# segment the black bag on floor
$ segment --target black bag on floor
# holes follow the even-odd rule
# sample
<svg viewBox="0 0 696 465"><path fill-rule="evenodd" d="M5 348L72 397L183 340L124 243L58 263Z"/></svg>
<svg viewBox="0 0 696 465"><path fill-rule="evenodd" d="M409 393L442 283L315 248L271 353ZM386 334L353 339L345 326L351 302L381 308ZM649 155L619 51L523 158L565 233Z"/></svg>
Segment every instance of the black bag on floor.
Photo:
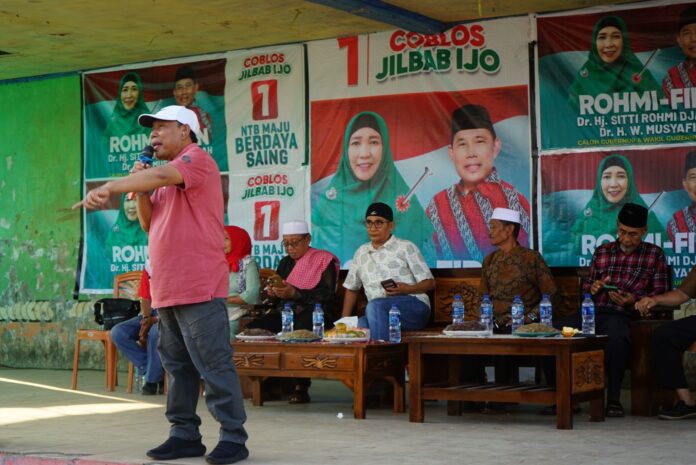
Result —
<svg viewBox="0 0 696 465"><path fill-rule="evenodd" d="M128 320L136 316L140 313L140 302L128 299L120 298L103 298L94 303L94 314L96 323L102 325L104 330L109 330L118 323Z"/></svg>

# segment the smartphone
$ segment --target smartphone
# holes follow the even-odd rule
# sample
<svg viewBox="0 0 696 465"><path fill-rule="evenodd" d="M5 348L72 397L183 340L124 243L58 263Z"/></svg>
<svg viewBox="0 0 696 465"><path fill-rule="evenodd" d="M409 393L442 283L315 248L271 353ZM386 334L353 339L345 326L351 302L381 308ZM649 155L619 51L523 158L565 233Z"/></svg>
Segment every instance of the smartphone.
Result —
<svg viewBox="0 0 696 465"><path fill-rule="evenodd" d="M614 285L608 284L604 284L603 289L611 291L615 291L618 290L618 287Z"/></svg>
<svg viewBox="0 0 696 465"><path fill-rule="evenodd" d="M382 287L386 290L391 289L396 287L396 284L394 280L392 279L386 279L388 280L381 281L381 283Z"/></svg>

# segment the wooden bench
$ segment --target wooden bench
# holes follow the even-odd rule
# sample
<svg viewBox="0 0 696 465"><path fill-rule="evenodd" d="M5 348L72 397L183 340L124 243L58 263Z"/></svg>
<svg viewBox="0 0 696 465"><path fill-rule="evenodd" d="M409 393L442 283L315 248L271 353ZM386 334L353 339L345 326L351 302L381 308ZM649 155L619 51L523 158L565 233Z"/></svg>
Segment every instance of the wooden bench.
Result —
<svg viewBox="0 0 696 465"><path fill-rule="evenodd" d="M404 394L406 355L406 344L377 343L363 343L336 344L324 342L298 343L284 343L277 341L232 342L234 351L233 360L240 376L244 376L251 380L253 406L263 406L261 383L266 377L287 377L337 379L354 392L353 410L355 419L365 419L365 391L375 379L382 378L391 382L393 386L393 411L399 413L404 412Z"/></svg>

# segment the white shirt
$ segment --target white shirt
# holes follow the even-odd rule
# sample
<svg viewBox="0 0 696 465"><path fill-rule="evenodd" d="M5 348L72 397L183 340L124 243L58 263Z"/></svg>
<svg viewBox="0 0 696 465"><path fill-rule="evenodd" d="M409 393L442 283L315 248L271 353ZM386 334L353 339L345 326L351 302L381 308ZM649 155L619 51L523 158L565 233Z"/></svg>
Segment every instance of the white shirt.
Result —
<svg viewBox="0 0 696 465"><path fill-rule="evenodd" d="M354 256L347 276L343 284L346 289L356 291L363 287L368 301L378 298L388 297L380 282L389 279L411 285L434 278L420 251L412 242L400 239L392 235L385 244L376 249L369 243L364 244L359 247ZM411 294L429 306L429 299L425 293Z"/></svg>

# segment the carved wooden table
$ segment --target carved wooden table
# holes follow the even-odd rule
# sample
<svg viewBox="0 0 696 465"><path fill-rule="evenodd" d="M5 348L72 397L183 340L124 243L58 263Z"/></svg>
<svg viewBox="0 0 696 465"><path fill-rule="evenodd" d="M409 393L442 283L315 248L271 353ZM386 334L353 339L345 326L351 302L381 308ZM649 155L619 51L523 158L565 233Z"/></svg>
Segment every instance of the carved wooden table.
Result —
<svg viewBox="0 0 696 465"><path fill-rule="evenodd" d="M398 413L404 412L404 392L406 353L406 344L379 343L375 342L363 343L337 344L322 342L300 343L284 343L276 341L241 342L231 342L234 350L233 359L239 375L249 377L252 382L252 401L255 406L263 406L261 383L266 377L288 377L338 379L354 392L354 418L365 419L365 389L377 378L383 378L392 382L394 395L393 410Z"/></svg>
<svg viewBox="0 0 696 465"><path fill-rule="evenodd" d="M424 400L471 401L486 401L557 404L557 429L573 429L572 402L590 401L590 417L592 421L604 421L604 355L603 346L606 340L605 336L590 338L523 338L503 335L481 338L458 338L422 333L411 333L404 339L409 349L409 384L410 422L424 422ZM508 385L485 383L459 384L458 355L554 356L556 361L556 386L522 384ZM446 355L450 357L449 372L449 381L443 385L423 385L423 367L428 357L434 355Z"/></svg>

